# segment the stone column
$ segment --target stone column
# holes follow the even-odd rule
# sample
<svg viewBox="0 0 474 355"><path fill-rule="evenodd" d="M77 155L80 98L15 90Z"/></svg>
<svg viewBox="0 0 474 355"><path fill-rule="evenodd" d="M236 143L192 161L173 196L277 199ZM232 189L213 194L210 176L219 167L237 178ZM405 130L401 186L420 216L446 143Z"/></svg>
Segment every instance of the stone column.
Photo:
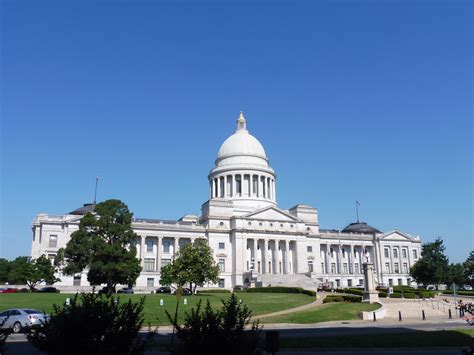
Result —
<svg viewBox="0 0 474 355"><path fill-rule="evenodd" d="M216 197L220 197L221 195L221 190L220 177L218 177L216 181L217 189L217 193Z"/></svg>
<svg viewBox="0 0 474 355"><path fill-rule="evenodd" d="M145 250L145 242L146 236L141 236L140 256L140 265L142 266L142 270L144 266Z"/></svg>
<svg viewBox="0 0 474 355"><path fill-rule="evenodd" d="M351 265L351 274L355 274L355 268L354 251L354 246L352 243L350 246L350 251L351 255L350 259Z"/></svg>
<svg viewBox="0 0 474 355"><path fill-rule="evenodd" d="M228 195L227 180L227 175L224 175L223 178L224 192L223 196L225 199Z"/></svg>
<svg viewBox="0 0 474 355"><path fill-rule="evenodd" d="M287 240L285 240L285 245L284 262L283 271L285 274L289 274L290 273L289 268L289 241Z"/></svg>
<svg viewBox="0 0 474 355"><path fill-rule="evenodd" d="M253 269L256 273L257 271L257 256L258 248L257 250L258 244L258 239L253 239L253 251L254 267Z"/></svg>
<svg viewBox="0 0 474 355"><path fill-rule="evenodd" d="M280 274L280 264L281 260L280 255L280 240L275 240L275 252L276 254L275 265L274 269L276 274Z"/></svg>
<svg viewBox="0 0 474 355"><path fill-rule="evenodd" d="M262 253L262 265L263 263L262 273L267 274L269 273L268 266L268 240L266 239L264 239L264 249Z"/></svg>
<svg viewBox="0 0 474 355"><path fill-rule="evenodd" d="M272 180L273 190L272 188L273 194L273 201L276 201L276 187L275 180Z"/></svg>
<svg viewBox="0 0 474 355"><path fill-rule="evenodd" d="M180 237L175 237L174 239L175 241L173 258L174 260L174 256L179 252L179 245Z"/></svg>
<svg viewBox="0 0 474 355"><path fill-rule="evenodd" d="M156 270L160 272L161 268L161 259L163 247L162 245L162 241L163 237L159 236L158 238L157 253L157 263Z"/></svg>

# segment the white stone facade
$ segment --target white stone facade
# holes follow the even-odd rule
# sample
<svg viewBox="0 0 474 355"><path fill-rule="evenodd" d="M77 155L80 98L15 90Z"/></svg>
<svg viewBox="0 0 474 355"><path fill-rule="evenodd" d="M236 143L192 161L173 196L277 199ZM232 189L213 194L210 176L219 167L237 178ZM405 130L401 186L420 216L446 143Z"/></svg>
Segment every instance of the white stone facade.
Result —
<svg viewBox="0 0 474 355"><path fill-rule="evenodd" d="M387 285L411 284L409 269L420 256L421 242L419 237L414 237L396 230L384 233L362 222L353 223L341 231L320 228L317 209L306 205L298 205L288 210L279 209L276 200L276 174L270 166L264 149L258 140L247 132L245 119L241 113L237 121L237 130L221 145L215 165L209 175L209 200L202 205L200 217L188 215L177 221L134 218L132 227L139 237L136 244L137 250L143 268L135 286L142 288L153 288L159 285L160 267L171 261L175 253L183 243L193 242L196 238L205 238L214 252L214 256L221 269L219 285L205 285L229 288L249 282L257 282L265 275L290 275L303 274L319 283L326 282L335 287L354 287L363 283L363 262L368 261L374 264L376 283ZM78 229L79 221L84 213L94 208L92 204L68 214L59 216L40 214L33 221L32 257L36 258L43 254L53 258L59 248L66 246L72 232ZM73 277L60 276L62 286L88 286L86 273Z"/></svg>

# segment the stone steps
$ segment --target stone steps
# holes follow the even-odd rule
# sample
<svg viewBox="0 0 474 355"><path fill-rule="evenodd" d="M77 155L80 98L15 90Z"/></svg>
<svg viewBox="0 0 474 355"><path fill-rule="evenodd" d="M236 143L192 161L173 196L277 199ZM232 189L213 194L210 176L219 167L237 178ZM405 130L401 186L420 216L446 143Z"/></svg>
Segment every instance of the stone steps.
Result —
<svg viewBox="0 0 474 355"><path fill-rule="evenodd" d="M300 274L301 275L276 274L257 274L257 281L262 282L262 286L273 286L296 287L301 287L307 289L316 290L318 285L320 281L313 279L308 276Z"/></svg>

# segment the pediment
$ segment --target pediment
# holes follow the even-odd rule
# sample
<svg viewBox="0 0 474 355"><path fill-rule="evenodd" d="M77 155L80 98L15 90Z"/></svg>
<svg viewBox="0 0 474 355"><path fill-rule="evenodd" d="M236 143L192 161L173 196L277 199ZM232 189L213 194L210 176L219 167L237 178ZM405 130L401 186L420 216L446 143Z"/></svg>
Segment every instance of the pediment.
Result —
<svg viewBox="0 0 474 355"><path fill-rule="evenodd" d="M399 231L390 231L392 232L388 232L381 236L380 239L387 240L392 240L403 241L412 240L412 238L410 235L403 233Z"/></svg>
<svg viewBox="0 0 474 355"><path fill-rule="evenodd" d="M296 222L299 220L290 214L272 206L265 208L248 214L241 217L251 219L266 220L279 221L283 221Z"/></svg>

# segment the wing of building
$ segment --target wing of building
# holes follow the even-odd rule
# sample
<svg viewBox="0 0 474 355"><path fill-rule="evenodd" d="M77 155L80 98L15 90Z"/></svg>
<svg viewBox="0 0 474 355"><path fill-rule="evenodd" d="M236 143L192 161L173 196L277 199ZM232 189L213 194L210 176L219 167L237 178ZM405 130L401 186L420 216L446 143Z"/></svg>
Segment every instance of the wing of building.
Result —
<svg viewBox="0 0 474 355"><path fill-rule="evenodd" d="M363 283L362 264L367 261L374 263L376 271L376 283L387 285L411 285L409 270L419 257L421 245L420 238L411 236L398 230L383 232L363 222L352 223L341 230L320 228L317 208L301 204L288 209L278 208L276 197L276 175L260 142L248 132L245 119L242 112L237 120L237 130L220 146L214 168L209 173L209 200L202 205L201 216L187 215L176 221L139 218L133 219L133 228L140 238L137 242L137 252L142 264L143 270L136 282L136 287L151 288L159 285L161 267L171 262L173 256L184 243L189 243L198 238L205 238L213 249L215 258L221 270L219 284L209 286L229 288L233 286L247 284L298 285L309 287L325 282L331 283L335 287L355 286ZM53 259L59 248L66 246L72 232L78 229L79 221L83 215L94 210L94 204L88 204L67 214L59 216L40 214L33 221L32 257L36 258L43 254ZM88 285L85 273L74 277L60 276L62 280L58 285L69 286Z"/></svg>

